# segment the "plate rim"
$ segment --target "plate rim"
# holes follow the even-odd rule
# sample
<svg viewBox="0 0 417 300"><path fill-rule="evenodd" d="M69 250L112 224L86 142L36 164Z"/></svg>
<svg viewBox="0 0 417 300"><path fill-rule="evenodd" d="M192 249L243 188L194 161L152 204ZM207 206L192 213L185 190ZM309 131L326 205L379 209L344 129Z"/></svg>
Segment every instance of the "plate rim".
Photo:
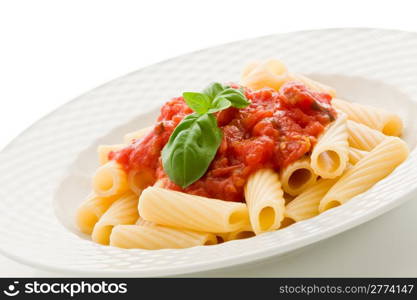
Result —
<svg viewBox="0 0 417 300"><path fill-rule="evenodd" d="M208 263L202 262L181 267L163 267L145 271L131 270L105 270L101 271L91 270L82 270L70 267L60 267L49 265L45 263L32 261L23 257L16 256L4 251L0 247L0 253L6 257L29 266L47 271L67 273L69 275L84 275L98 277L113 277L111 276L121 277L125 276L130 277L157 277L174 276L192 274L212 270L223 269L246 264L252 262L258 262L266 259L275 257L277 258L284 254L313 245L319 242L329 239L374 219L410 200L413 193L417 192L417 186L405 195L397 200L383 207L371 214L360 216L348 222L341 222L339 226L330 228L325 231L318 232L308 237L305 237L290 244L281 252L266 254L276 249L268 249L254 253L243 254L239 256L231 258L224 258ZM105 248L111 246L101 246Z"/></svg>

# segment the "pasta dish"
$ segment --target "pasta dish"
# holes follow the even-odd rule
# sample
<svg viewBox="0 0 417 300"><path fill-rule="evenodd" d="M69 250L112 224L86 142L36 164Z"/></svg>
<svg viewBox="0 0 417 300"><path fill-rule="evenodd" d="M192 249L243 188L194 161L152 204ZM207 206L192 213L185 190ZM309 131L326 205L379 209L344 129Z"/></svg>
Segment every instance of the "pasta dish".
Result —
<svg viewBox="0 0 417 300"><path fill-rule="evenodd" d="M98 147L99 166L92 179L92 191L77 210L76 223L80 231L91 236L93 241L103 245L151 250L211 245L250 237L290 226L341 205L370 188L388 175L408 157L409 149L401 137L404 122L393 112L341 99L333 88L302 75L290 72L280 60L271 59L250 63L243 69L240 83L211 83L201 92L184 92L182 96L174 98L164 104L154 125L125 135L123 142L115 145L102 145Z"/></svg>

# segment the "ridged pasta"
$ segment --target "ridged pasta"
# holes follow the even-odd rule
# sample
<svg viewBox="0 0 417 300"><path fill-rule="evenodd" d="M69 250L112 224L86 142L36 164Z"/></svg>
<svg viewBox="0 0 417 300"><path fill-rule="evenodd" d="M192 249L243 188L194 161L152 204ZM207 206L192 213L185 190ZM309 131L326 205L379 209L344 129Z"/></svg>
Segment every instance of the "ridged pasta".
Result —
<svg viewBox="0 0 417 300"><path fill-rule="evenodd" d="M143 189L147 187L152 185L154 183L155 179L152 173L148 171L132 170L128 172L128 174L127 179L129 188L130 188L135 194L140 195Z"/></svg>
<svg viewBox="0 0 417 300"><path fill-rule="evenodd" d="M382 141L387 138L387 136L378 131L371 128L365 125L349 120L347 121L348 135L348 140L350 147L356 148L360 150L366 151L370 151Z"/></svg>
<svg viewBox="0 0 417 300"><path fill-rule="evenodd" d="M334 178L335 179L322 179L318 180L316 184L312 186L307 189L286 205L285 210L285 217L297 222L307 219L311 218L319 214L319 204L321 200L326 194L331 187L336 183L338 179Z"/></svg>
<svg viewBox="0 0 417 300"><path fill-rule="evenodd" d="M81 204L77 210L76 215L76 224L80 231L87 234L91 234L95 225L98 221L101 216L105 213L110 206L118 197L100 197L94 194L90 194L85 201Z"/></svg>
<svg viewBox="0 0 417 300"><path fill-rule="evenodd" d="M243 68L241 75L241 81L245 80L246 77L257 67L262 63L259 61L253 61L249 63Z"/></svg>
<svg viewBox="0 0 417 300"><path fill-rule="evenodd" d="M244 86L254 89L260 89L268 87L278 90L288 79L288 72L286 66L280 61L275 59L271 59L264 62L253 62L246 66L242 74L241 81Z"/></svg>
<svg viewBox="0 0 417 300"><path fill-rule="evenodd" d="M287 166L280 171L280 180L282 185L282 189L291 196L295 196L299 194L304 190L313 185L317 181L317 176L312 169L309 157L304 157Z"/></svg>
<svg viewBox="0 0 417 300"><path fill-rule="evenodd" d="M366 191L379 181L387 176L401 163L407 158L409 151L405 142L398 138L387 138L377 146L368 154L342 176L336 184L332 187L321 201L320 200L319 211L321 212L344 203L357 195Z"/></svg>
<svg viewBox="0 0 417 300"><path fill-rule="evenodd" d="M130 144L135 140L139 139L143 137L152 131L153 127L154 126L148 126L150 127L146 127L133 132L127 133L124 137L124 143L126 144Z"/></svg>
<svg viewBox="0 0 417 300"><path fill-rule="evenodd" d="M284 214L285 202L283 193L278 175L272 169L262 169L253 174L249 177L245 187L245 197L249 212L250 220L250 224L252 225L253 231L257 234L278 229L283 218Z"/></svg>
<svg viewBox="0 0 417 300"><path fill-rule="evenodd" d="M178 249L204 245L212 245L217 243L216 237L211 233L206 233L183 229L174 228L158 225L149 225L145 226L139 225L120 225L115 226L110 236L110 245L121 248L132 249L145 249L149 250L166 249Z"/></svg>
<svg viewBox="0 0 417 300"><path fill-rule="evenodd" d="M362 124L379 131L386 135L393 136L400 136L402 132L403 128L403 124L401 118L397 115L393 113L377 108L371 106L354 103L339 99L333 99L332 104L334 107L346 113L349 119Z"/></svg>
<svg viewBox="0 0 417 300"><path fill-rule="evenodd" d="M356 148L350 147L349 150L349 162L353 165L357 163L360 160L366 155L369 153L368 151L360 150Z"/></svg>
<svg viewBox="0 0 417 300"><path fill-rule="evenodd" d="M311 156L311 167L315 173L323 178L334 178L340 176L345 169L349 158L349 148L348 139L347 120L346 115L340 112L338 118L332 123L329 126L326 130L320 137L317 143L314 147Z"/></svg>
<svg viewBox="0 0 417 300"><path fill-rule="evenodd" d="M137 220L139 218L137 204L138 206L138 196L133 194L128 193L114 202L106 212L102 216L99 220L94 227L92 234L92 240L96 242L104 245L108 245L109 241L110 235L114 226L124 224L134 224Z"/></svg>
<svg viewBox="0 0 417 300"><path fill-rule="evenodd" d="M243 70L241 77L241 83L245 86L254 89L260 89L268 87L277 90L285 83L291 81L297 81L318 92L327 93L334 97L336 96L336 91L331 87L319 82L313 80L303 75L299 74L289 73L286 66L280 60L274 59L270 59L264 62L257 61L249 63Z"/></svg>
<svg viewBox="0 0 417 300"><path fill-rule="evenodd" d="M103 165L110 161L109 160L108 156L110 152L115 151L117 151L127 146L124 144L117 144L115 145L99 145L97 150L99 159L99 164L102 165Z"/></svg>
<svg viewBox="0 0 417 300"><path fill-rule="evenodd" d="M141 217L139 217L135 224L137 225L146 226L151 226L156 224L154 223L146 220Z"/></svg>
<svg viewBox="0 0 417 300"><path fill-rule="evenodd" d="M139 204L139 212L142 218L162 225L189 229L204 232L231 232L237 230L244 225L249 223L248 209L246 204L226 201L197 196L184 193L156 187L148 187L141 193Z"/></svg>
<svg viewBox="0 0 417 300"><path fill-rule="evenodd" d="M301 74L297 74L291 73L290 75L289 73L288 81L298 81L302 83L309 88L318 92L330 94L333 97L337 96L336 95L336 90L333 88L324 84L311 79Z"/></svg>
<svg viewBox="0 0 417 300"><path fill-rule="evenodd" d="M127 174L123 169L121 165L114 161L110 161L97 169L93 177L93 189L96 194L103 197L107 197L116 195L120 195L124 193L128 190Z"/></svg>

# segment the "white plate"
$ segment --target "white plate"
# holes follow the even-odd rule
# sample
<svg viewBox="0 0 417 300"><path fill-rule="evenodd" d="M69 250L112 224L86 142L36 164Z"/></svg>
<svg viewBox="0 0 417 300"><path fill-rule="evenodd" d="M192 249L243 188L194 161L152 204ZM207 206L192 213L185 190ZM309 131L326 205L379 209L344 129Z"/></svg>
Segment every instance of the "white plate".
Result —
<svg viewBox="0 0 417 300"><path fill-rule="evenodd" d="M251 238L208 247L198 247L181 250L126 250L96 245L78 233L72 223L75 209L90 189L90 178L97 165L95 147L101 143L119 143L124 133L152 123L161 104L185 90L199 90L212 81L237 81L242 68L249 60L277 57L287 63L290 69L309 74L313 77L336 87L340 96L356 101L376 105L395 111L403 117L406 126L404 138L412 149L417 143L417 124L414 120L417 110L417 35L404 32L367 29L337 29L300 32L259 38L225 45L182 56L144 69L104 85L67 104L34 125L8 146L0 155L0 251L11 258L40 268L97 276L155 276L181 274L219 268L280 255L339 233L376 217L410 198L417 189L417 151L411 151L410 158L385 179L366 192L342 206L326 212L318 217L298 223L285 229Z"/></svg>

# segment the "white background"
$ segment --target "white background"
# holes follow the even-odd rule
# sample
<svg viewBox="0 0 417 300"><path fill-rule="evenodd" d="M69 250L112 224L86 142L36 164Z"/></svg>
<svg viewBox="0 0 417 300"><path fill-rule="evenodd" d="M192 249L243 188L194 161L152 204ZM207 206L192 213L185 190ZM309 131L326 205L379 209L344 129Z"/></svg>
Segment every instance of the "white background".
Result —
<svg viewBox="0 0 417 300"><path fill-rule="evenodd" d="M273 1L228 1L224 0L190 1L177 0L173 1L87 1L83 0L61 1L52 0L22 1L0 1L0 149L31 124L64 103L91 89L116 77L171 57L219 44L265 35L298 30L343 27L374 27L417 31L416 11L412 1L370 1L358 0L340 1L309 0ZM32 276L45 274L12 262L0 255L0 276ZM391 275L417 275L411 272L405 263ZM274 270L266 266L259 272L250 275L277 275ZM361 266L351 268L351 275L361 275ZM301 268L295 275L311 274ZM371 270L369 274L384 274L381 270ZM394 223L396 211L390 214Z"/></svg>

